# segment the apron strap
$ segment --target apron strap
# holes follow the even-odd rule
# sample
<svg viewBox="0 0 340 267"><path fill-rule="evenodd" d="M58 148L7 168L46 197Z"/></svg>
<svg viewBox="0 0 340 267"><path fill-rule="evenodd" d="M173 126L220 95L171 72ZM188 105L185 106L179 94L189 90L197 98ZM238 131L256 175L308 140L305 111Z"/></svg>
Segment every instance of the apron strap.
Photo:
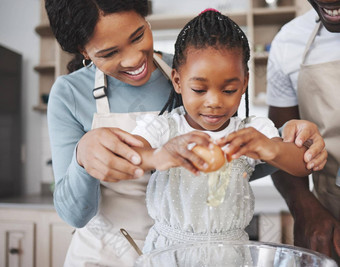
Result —
<svg viewBox="0 0 340 267"><path fill-rule="evenodd" d="M165 77L169 80L171 80L171 74L172 68L163 60L154 53L153 56L153 60L155 64L161 71Z"/></svg>
<svg viewBox="0 0 340 267"><path fill-rule="evenodd" d="M108 102L107 93L107 78L105 74L98 68L96 68L95 81L95 87L93 90L93 95L96 101L97 113L101 114L110 113L109 100ZM163 60L154 53L153 56L153 60L155 64L160 70L163 74L168 80L171 80L171 72L172 70L170 66Z"/></svg>
<svg viewBox="0 0 340 267"><path fill-rule="evenodd" d="M93 90L93 95L96 101L97 113L103 114L106 113L110 113L110 109L108 100L107 95L107 82L106 75L98 68L96 68L95 81L95 87Z"/></svg>
<svg viewBox="0 0 340 267"><path fill-rule="evenodd" d="M316 25L308 41L303 54L302 63L300 64L304 64L308 53L311 45L312 45L313 42L316 36L319 31L321 25L321 21L318 21Z"/></svg>

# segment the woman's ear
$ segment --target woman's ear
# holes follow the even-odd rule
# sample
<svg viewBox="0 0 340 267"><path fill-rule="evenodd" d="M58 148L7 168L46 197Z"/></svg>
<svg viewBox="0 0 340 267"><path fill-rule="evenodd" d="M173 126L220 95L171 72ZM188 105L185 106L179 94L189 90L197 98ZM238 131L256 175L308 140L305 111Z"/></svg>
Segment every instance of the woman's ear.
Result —
<svg viewBox="0 0 340 267"><path fill-rule="evenodd" d="M244 94L245 93L248 86L249 80L249 73L247 70L244 80L244 82L242 94Z"/></svg>
<svg viewBox="0 0 340 267"><path fill-rule="evenodd" d="M87 61L88 60L90 59L85 49L83 48L78 48L79 51Z"/></svg>
<svg viewBox="0 0 340 267"><path fill-rule="evenodd" d="M181 93L180 80L180 76L178 72L176 71L178 70L172 69L171 76L172 83L175 91L177 91L175 92L179 94Z"/></svg>

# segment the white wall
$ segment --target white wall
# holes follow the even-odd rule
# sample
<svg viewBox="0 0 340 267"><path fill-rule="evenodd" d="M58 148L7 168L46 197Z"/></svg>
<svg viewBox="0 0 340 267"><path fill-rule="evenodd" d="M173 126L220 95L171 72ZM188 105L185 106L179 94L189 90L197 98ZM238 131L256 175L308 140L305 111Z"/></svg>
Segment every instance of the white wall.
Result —
<svg viewBox="0 0 340 267"><path fill-rule="evenodd" d="M0 44L23 55L22 71L22 138L24 161L23 168L24 188L27 193L37 193L40 191L41 171L41 153L40 148L42 115L36 111L33 111L33 106L37 105L38 101L38 74L32 69L39 63L39 38L33 29L39 24L40 16L40 5L39 0L0 0Z"/></svg>

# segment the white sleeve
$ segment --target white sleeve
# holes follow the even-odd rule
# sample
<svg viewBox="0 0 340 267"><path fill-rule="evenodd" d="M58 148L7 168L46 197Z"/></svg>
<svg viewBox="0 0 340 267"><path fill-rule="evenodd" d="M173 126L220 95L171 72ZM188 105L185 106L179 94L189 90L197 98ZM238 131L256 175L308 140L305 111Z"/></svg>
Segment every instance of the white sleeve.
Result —
<svg viewBox="0 0 340 267"><path fill-rule="evenodd" d="M267 90L266 88L267 96L267 104L271 106L278 107L289 107L298 105L296 92L293 85L289 75L291 75L285 71L285 61L288 57L288 53L291 53L291 51L287 51L287 46L282 38L280 38L280 32L274 39L271 45L268 62L267 69ZM297 60L296 58L291 60Z"/></svg>
<svg viewBox="0 0 340 267"><path fill-rule="evenodd" d="M161 115L160 116L152 114L145 114L140 116L136 120L136 124L137 124L135 128L132 132L132 134L141 136L148 141L152 148L157 148L161 146L168 141L169 137L169 127L167 118Z"/></svg>
<svg viewBox="0 0 340 267"><path fill-rule="evenodd" d="M271 138L276 137L280 137L278 130L275 126L273 122L268 118L262 117L256 117L251 119L250 123L246 124L246 127L252 127L254 128L266 136L271 139Z"/></svg>

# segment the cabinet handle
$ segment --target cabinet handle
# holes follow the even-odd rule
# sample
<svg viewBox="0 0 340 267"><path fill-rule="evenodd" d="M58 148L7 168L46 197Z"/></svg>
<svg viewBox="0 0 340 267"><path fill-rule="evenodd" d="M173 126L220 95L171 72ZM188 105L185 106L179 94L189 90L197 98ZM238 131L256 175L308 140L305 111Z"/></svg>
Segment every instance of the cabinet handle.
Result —
<svg viewBox="0 0 340 267"><path fill-rule="evenodd" d="M20 254L20 249L16 248L10 248L9 253L12 254Z"/></svg>

